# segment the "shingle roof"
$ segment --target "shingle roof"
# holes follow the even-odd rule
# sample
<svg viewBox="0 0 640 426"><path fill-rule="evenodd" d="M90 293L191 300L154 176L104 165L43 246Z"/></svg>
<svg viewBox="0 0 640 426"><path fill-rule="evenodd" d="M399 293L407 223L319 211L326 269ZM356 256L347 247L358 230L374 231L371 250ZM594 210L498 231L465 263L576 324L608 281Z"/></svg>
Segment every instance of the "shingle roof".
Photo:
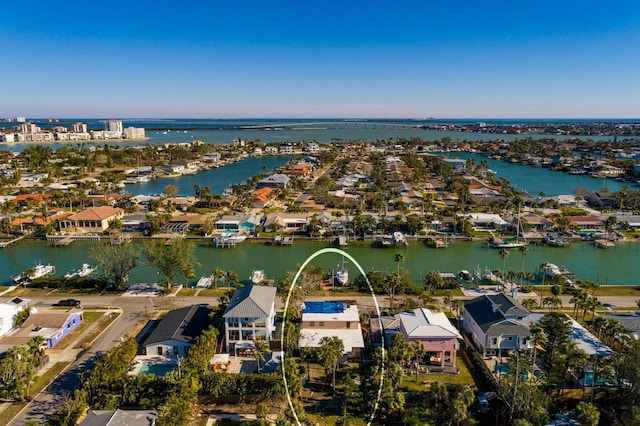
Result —
<svg viewBox="0 0 640 426"><path fill-rule="evenodd" d="M528 315L529 311L527 310L513 298L502 293L500 293L493 295L487 295L486 297L503 312L504 315Z"/></svg>
<svg viewBox="0 0 640 426"><path fill-rule="evenodd" d="M503 294L497 294L495 295L484 295L471 300L465 301L465 309L478 325L485 333L495 324L507 319L505 314L517 316L520 315L525 316L531 314L514 299ZM500 334L508 334L501 332Z"/></svg>
<svg viewBox="0 0 640 426"><path fill-rule="evenodd" d="M210 310L206 305L202 304L200 305L194 305L170 311L165 315L157 326L144 343L145 346L170 340L176 340L192 344L209 325L210 321L209 316Z"/></svg>
<svg viewBox="0 0 640 426"><path fill-rule="evenodd" d="M276 287L258 286L245 286L236 289L223 316L225 318L229 317L238 318L253 318L266 317L270 315L271 308L275 301Z"/></svg>
<svg viewBox="0 0 640 426"><path fill-rule="evenodd" d="M510 320L506 319L497 323L492 324L486 329L486 334L493 336L506 335L517 335L521 337L527 337L531 335L529 328L523 324L515 320Z"/></svg>

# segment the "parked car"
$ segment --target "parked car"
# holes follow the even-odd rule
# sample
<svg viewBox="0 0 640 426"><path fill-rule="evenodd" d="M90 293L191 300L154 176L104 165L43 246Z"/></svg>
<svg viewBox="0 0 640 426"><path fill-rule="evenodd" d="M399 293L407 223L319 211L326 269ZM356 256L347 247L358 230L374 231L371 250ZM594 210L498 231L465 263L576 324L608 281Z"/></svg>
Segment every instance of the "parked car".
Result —
<svg viewBox="0 0 640 426"><path fill-rule="evenodd" d="M82 305L80 300L74 299L63 299L54 304L54 306L69 307L73 307L82 308Z"/></svg>

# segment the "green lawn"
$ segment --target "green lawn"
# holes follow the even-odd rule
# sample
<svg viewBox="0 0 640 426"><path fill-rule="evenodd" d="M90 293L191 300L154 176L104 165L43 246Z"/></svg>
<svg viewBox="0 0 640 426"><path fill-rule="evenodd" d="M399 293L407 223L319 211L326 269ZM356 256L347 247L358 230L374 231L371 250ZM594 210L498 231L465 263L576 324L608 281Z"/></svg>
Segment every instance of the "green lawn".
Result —
<svg viewBox="0 0 640 426"><path fill-rule="evenodd" d="M58 362L53 365L41 376L36 379L30 388L28 395L32 397L38 394L42 390L56 377L65 369L70 362ZM12 405L0 413L0 424L8 424L27 404L27 402L20 402Z"/></svg>
<svg viewBox="0 0 640 426"><path fill-rule="evenodd" d="M437 382L454 385L461 385L465 384L471 386L472 388L476 388L475 382L471 374L462 357L458 356L456 360L456 365L460 374L418 374L418 381L416 382L416 374L406 374L400 386L403 391L419 391L423 392L429 390L429 385L425 383Z"/></svg>
<svg viewBox="0 0 640 426"><path fill-rule="evenodd" d="M83 320L81 324L75 329L57 345L56 344L56 349L64 349L69 346L74 339L78 336L82 334L88 327L99 319L103 314L103 312L93 311L83 311Z"/></svg>
<svg viewBox="0 0 640 426"><path fill-rule="evenodd" d="M119 317L120 313L121 312L113 311L108 314L101 312L96 312L101 315L102 319L98 318L96 320L100 319L100 323L73 348L80 349L92 342L98 336L114 321Z"/></svg>
<svg viewBox="0 0 640 426"><path fill-rule="evenodd" d="M195 295L197 291L197 289L193 288L184 288L180 289L177 295L178 296L186 297L190 297Z"/></svg>

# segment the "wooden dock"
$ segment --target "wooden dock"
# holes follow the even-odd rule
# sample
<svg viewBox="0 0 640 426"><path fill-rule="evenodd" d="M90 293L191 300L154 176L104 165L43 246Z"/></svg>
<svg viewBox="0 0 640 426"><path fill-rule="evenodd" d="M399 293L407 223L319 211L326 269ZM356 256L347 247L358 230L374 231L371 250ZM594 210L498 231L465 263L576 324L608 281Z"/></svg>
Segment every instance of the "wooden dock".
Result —
<svg viewBox="0 0 640 426"><path fill-rule="evenodd" d="M8 241L4 241L0 242L0 248L4 249L5 248L16 242L17 242L24 238L24 236L19 236L21 237L18 237Z"/></svg>
<svg viewBox="0 0 640 426"><path fill-rule="evenodd" d="M67 238L63 238L54 240L54 245L57 247L62 247L67 246L75 241L76 240L72 237L65 237Z"/></svg>
<svg viewBox="0 0 640 426"><path fill-rule="evenodd" d="M599 240L595 240L594 243L598 248L608 248L615 247L615 243L609 240L601 239L597 239Z"/></svg>

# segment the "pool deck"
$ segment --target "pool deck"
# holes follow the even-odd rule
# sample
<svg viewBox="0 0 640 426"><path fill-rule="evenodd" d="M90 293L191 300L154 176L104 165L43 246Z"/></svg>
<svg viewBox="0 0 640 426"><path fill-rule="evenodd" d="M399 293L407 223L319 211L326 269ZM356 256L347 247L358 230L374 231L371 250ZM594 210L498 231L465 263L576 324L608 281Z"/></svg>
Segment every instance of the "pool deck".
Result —
<svg viewBox="0 0 640 426"><path fill-rule="evenodd" d="M134 375L139 374L141 369L143 365L156 365L177 366L177 360L175 357L154 355L139 355L134 358L134 360L127 374Z"/></svg>

